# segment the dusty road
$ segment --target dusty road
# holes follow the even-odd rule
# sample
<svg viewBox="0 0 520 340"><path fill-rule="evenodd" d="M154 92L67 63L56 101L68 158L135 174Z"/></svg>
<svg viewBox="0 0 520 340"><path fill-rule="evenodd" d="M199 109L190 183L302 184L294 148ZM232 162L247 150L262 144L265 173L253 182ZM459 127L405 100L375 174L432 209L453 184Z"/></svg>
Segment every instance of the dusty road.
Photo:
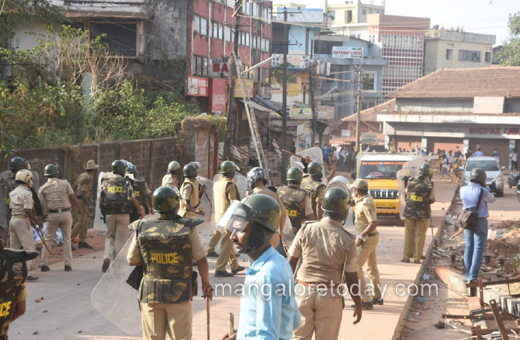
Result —
<svg viewBox="0 0 520 340"><path fill-rule="evenodd" d="M62 262L51 265L51 271L46 273L35 272L40 277L40 281L28 283L29 297L27 301L27 313L12 325L10 331L10 340L52 340L85 339L93 340L124 339L140 339L139 335L129 336L99 314L90 304L90 295L94 287L101 277L102 249L96 253L74 259L72 272L64 272ZM361 323L354 326L350 298L346 299L346 307L344 311L340 339L344 340L363 339L391 339L407 295L401 296L396 295L396 285L400 283L406 286L398 289L397 293L402 294L407 285L414 282L419 265L401 263L404 232L404 227L382 226L379 230L381 237L378 253L379 268L383 285L388 285L384 296L385 306L376 306L373 311L365 311ZM234 312L239 325L239 297L215 297L211 305L211 340L220 339L228 329L228 312ZM438 202L433 205L434 225L438 226L452 197L455 186L439 179L436 185L436 194ZM196 297L193 302L194 312L193 339L197 340L206 339L206 305L203 299ZM231 279L217 279L210 273L212 283L241 283L244 279L244 274L238 275ZM206 245L209 240L210 231L204 231L201 235ZM210 272L214 273L215 259L210 259ZM242 255L239 259L242 265L247 266L246 256ZM351 216L348 217L347 229L353 230ZM425 248L431 242L431 232L429 230ZM34 301L44 297L40 304Z"/></svg>

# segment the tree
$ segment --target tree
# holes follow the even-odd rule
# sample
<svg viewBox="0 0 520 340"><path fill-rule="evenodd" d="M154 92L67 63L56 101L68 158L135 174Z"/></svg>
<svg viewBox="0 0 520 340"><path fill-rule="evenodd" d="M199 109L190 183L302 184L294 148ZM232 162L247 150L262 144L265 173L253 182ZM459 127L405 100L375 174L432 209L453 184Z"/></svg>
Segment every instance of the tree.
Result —
<svg viewBox="0 0 520 340"><path fill-rule="evenodd" d="M502 52L500 52L500 64L507 66L520 66L520 12L509 16L509 26L510 36L504 44Z"/></svg>

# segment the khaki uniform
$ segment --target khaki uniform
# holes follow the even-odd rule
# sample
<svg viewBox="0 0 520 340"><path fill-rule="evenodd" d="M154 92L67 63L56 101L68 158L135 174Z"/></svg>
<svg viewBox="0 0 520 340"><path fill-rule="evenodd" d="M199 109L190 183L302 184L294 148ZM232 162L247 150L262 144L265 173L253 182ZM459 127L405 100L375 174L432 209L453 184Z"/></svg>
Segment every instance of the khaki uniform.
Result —
<svg viewBox="0 0 520 340"><path fill-rule="evenodd" d="M178 183L178 181L174 176L170 174L166 174L162 179L162 186L168 186L174 188L179 188Z"/></svg>
<svg viewBox="0 0 520 340"><path fill-rule="evenodd" d="M85 193L87 197L90 197L92 186L94 181L94 177L87 172L83 172L79 177L75 184L75 191L81 207L82 213L76 216L76 221L72 230L71 235L72 241L79 234L79 242L85 242L87 235L87 226L89 211L89 202L82 199L81 194Z"/></svg>
<svg viewBox="0 0 520 340"><path fill-rule="evenodd" d="M74 192L68 181L55 178L49 178L47 182L39 189L39 197L44 209L44 213L47 217L46 220L47 224L44 238L47 245L52 245L56 235L57 228L60 228L63 236L63 250L65 261L65 265L71 265L72 258L71 241L71 231L72 225L71 204L69 199L69 195L74 195ZM41 264L46 266L49 254L45 246L42 250L42 255ZM61 209L68 210L63 212Z"/></svg>
<svg viewBox="0 0 520 340"><path fill-rule="evenodd" d="M189 202L193 209L198 210L198 206L200 205L199 184L198 180L193 180L187 177L181 187L180 192L182 200L181 200L178 215L184 218L193 219L197 217L196 213L191 211L187 211L187 207L185 202Z"/></svg>
<svg viewBox="0 0 520 340"><path fill-rule="evenodd" d="M295 235L301 227L302 223L306 220L306 216L312 215L314 213L309 194L305 190L294 184L288 184L290 185L278 188L277 192L286 210L287 215L289 218Z"/></svg>
<svg viewBox="0 0 520 340"><path fill-rule="evenodd" d="M297 273L298 283L304 285L306 292L302 294L298 294L296 298L302 318L301 326L294 331L292 339L300 339L311 340L314 333L315 339L326 340L338 339L342 319L343 297L339 295L338 288L329 286L342 284L342 271L353 273L358 271L356 249L353 235L344 230L341 223L329 218L323 218L320 222L305 225L297 234L289 250L289 255L296 258L301 258L301 265ZM328 284L326 288L315 287L318 283Z"/></svg>
<svg viewBox="0 0 520 340"><path fill-rule="evenodd" d="M380 287L380 277L377 265L376 247L379 242L379 233L375 230L362 240L365 242L357 248L358 272L358 277L360 281L360 289L363 302L371 302L372 298L379 299L383 296ZM356 198L355 215L355 229L358 234L362 232L372 222L377 220L377 215L375 202L371 196L368 194L360 198ZM366 278L362 270L366 263L367 271L374 287L374 297L364 293L371 290L367 288Z"/></svg>
<svg viewBox="0 0 520 340"><path fill-rule="evenodd" d="M132 184L134 194L141 208L145 213L145 214L149 214L150 210L149 207L148 196L153 192L149 188L146 182L143 177L135 178ZM141 218L140 217L139 212L133 207L130 217L130 223L131 223Z"/></svg>
<svg viewBox="0 0 520 340"><path fill-rule="evenodd" d="M285 209L284 206L277 193L264 186L265 187L260 187L254 188L251 194L251 195L258 194L263 194L269 196L274 199L278 204L280 207L280 209ZM277 248L280 242L280 239L281 231L278 233L273 235L271 239L271 244L275 250Z"/></svg>
<svg viewBox="0 0 520 340"><path fill-rule="evenodd" d="M10 239L10 247L14 249L18 249L21 247L25 250L30 251L34 251L35 247L29 219L26 214L25 209L32 210L34 207L34 203L30 189L26 185L22 184L16 187L10 194L10 206L12 213L9 227ZM30 268L30 263L28 265Z"/></svg>
<svg viewBox="0 0 520 340"><path fill-rule="evenodd" d="M218 223L233 200L240 200L240 195L237 186L233 183L231 178L221 177L214 185L214 195L215 223ZM231 264L231 269L234 270L238 268L239 264L234 253L233 244L230 238L232 231L226 230L223 234L217 230L215 230L208 247L208 252L214 252L215 247L221 239L221 247L219 257L217 260L216 271L225 271L227 263Z"/></svg>
<svg viewBox="0 0 520 340"><path fill-rule="evenodd" d="M23 256L17 253L16 250L12 250L4 249L4 251L0 252L0 268L2 268L2 272L0 274L0 308L2 312L0 314L0 339L7 339L9 326L17 303L26 300L28 294L25 284L28 275L26 262Z"/></svg>
<svg viewBox="0 0 520 340"><path fill-rule="evenodd" d="M424 247L427 230L429 226L431 209L430 202L435 200L434 187L432 181L418 177L409 180L406 190L406 205L404 213L405 221L405 240L403 258L408 259L413 256L415 261L419 261L423 254Z"/></svg>
<svg viewBox="0 0 520 340"><path fill-rule="evenodd" d="M130 217L129 212L125 214L107 214L106 216L107 234L106 234L104 259L108 259L112 261L119 252L123 247L127 240L128 236L128 227L130 223ZM129 198L135 198L132 187L129 183ZM109 173L107 178L121 177L119 174Z"/></svg>
<svg viewBox="0 0 520 340"><path fill-rule="evenodd" d="M191 339L192 331L192 288L191 284L192 274L192 261L198 261L204 258L206 254L196 228L187 226L190 220L183 219L169 220L167 215L161 215L160 219L136 221L133 225L138 231L138 237L134 238L126 258L130 264L144 263L144 276L139 289L139 297L142 317L143 339L149 340L166 339L167 334L171 340L182 339ZM173 222L176 228L170 228ZM158 239L157 234L162 235ZM169 257L163 255L174 255ZM175 259L170 261L164 259Z"/></svg>
<svg viewBox="0 0 520 340"><path fill-rule="evenodd" d="M322 203L322 200L325 193L326 187L321 181L317 181L308 176L303 179L300 187L308 192L311 198L311 201L314 213L317 214L316 207L316 203Z"/></svg>

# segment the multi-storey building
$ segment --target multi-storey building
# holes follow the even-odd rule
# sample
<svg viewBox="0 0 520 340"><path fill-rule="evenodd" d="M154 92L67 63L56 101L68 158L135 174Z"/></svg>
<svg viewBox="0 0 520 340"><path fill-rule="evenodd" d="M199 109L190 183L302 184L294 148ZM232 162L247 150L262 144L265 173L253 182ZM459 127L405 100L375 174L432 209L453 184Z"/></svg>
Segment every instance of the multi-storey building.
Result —
<svg viewBox="0 0 520 340"><path fill-rule="evenodd" d="M385 0L376 1L372 0L362 2L361 0L348 0L343 4L338 4L328 5L324 10L332 20L332 28L340 34L368 40L368 30L367 23L368 15L373 14L384 14L386 2Z"/></svg>
<svg viewBox="0 0 520 340"><path fill-rule="evenodd" d="M396 16L377 14L370 14L367 21L369 32L369 41L381 47L381 56L384 60L388 61L388 65L383 68L383 79L382 89L384 95L413 81L419 78L423 75L424 54L424 33L430 26L430 18L423 18Z"/></svg>
<svg viewBox="0 0 520 340"><path fill-rule="evenodd" d="M472 33L455 30L433 29L425 32L425 51L424 74L428 74L436 71L442 68L469 68L488 67L492 65L493 59L493 46L496 41L496 35L489 35Z"/></svg>

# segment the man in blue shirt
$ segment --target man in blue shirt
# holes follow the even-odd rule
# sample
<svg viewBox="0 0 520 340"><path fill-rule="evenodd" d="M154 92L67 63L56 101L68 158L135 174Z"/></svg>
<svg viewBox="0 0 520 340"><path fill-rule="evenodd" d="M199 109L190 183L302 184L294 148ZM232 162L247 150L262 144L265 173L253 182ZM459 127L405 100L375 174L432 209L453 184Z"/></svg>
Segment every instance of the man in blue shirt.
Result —
<svg viewBox="0 0 520 340"><path fill-rule="evenodd" d="M487 204L495 202L496 199L486 186L486 174L484 170L480 168L476 168L471 171L470 179L471 183L467 186L460 188L460 195L463 205L463 209L476 208L482 191L482 197L478 209L478 219L475 228L472 230L465 229L465 250L464 254L465 274L465 279L469 282L477 280L483 257L486 246L488 230L488 221L489 213Z"/></svg>
<svg viewBox="0 0 520 340"><path fill-rule="evenodd" d="M328 164L330 163L329 160L329 156L330 150L326 144L325 145L323 149L322 148L323 156L323 161Z"/></svg>
<svg viewBox="0 0 520 340"><path fill-rule="evenodd" d="M257 194L245 198L242 202L234 201L217 225L232 231L231 238L239 253L246 253L249 257L250 267L246 272L246 277L240 303L240 324L237 331L233 334L226 334L222 339L259 340L289 340L293 332L300 324L301 316L295 299L294 282L290 264L269 244L273 234L278 232L281 215L280 207L273 198L262 194Z"/></svg>
<svg viewBox="0 0 520 340"><path fill-rule="evenodd" d="M478 148L474 155L476 157L480 157L484 156L484 155L480 148Z"/></svg>

